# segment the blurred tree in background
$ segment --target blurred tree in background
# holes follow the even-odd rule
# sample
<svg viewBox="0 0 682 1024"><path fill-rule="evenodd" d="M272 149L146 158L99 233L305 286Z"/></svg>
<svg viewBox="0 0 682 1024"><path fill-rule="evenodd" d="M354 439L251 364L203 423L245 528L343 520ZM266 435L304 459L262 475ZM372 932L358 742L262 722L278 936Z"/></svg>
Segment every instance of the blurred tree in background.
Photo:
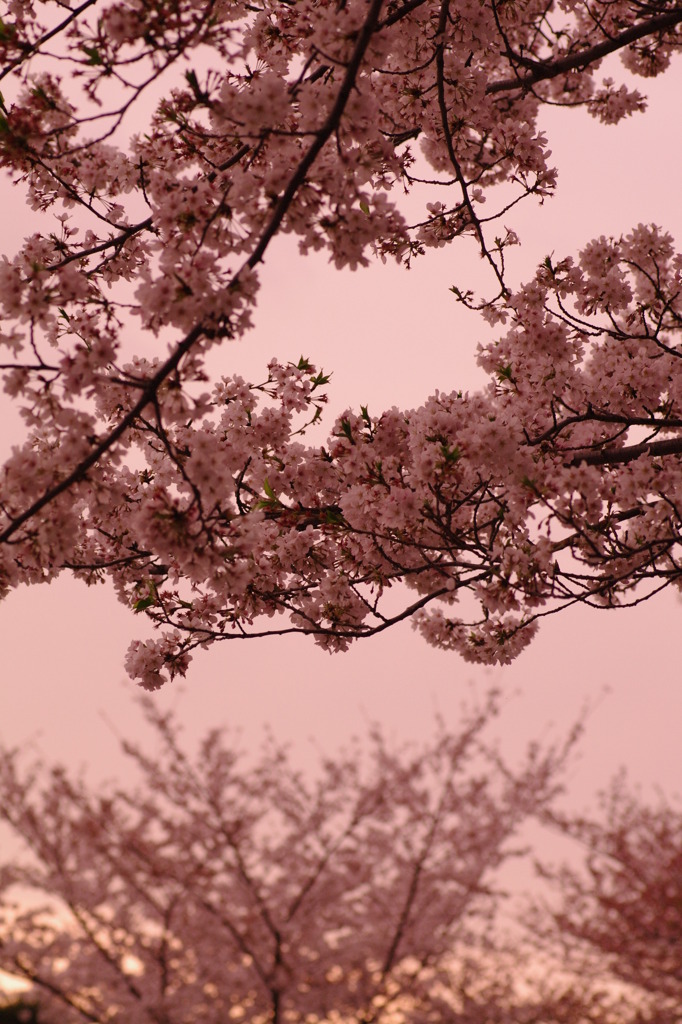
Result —
<svg viewBox="0 0 682 1024"><path fill-rule="evenodd" d="M560 744L532 747L514 767L501 760L490 732L498 702L491 694L485 705L468 710L454 736L441 731L427 747L392 750L378 729L337 757L321 757L316 773L297 771L287 750L270 738L250 763L225 732L211 731L193 757L182 747L178 722L143 703L160 755L123 743L141 776L138 789L94 791L60 767L23 767L20 751L0 752L0 813L26 851L0 870L0 967L30 985L46 1023L205 1024L345 1021L474 1024L669 1024L680 1019L682 818L662 803L654 812L618 788L609 796L602 820L565 819L555 810L562 774L580 728ZM534 908L531 934L522 932L503 869L527 854L522 833L530 821L546 823L587 850L586 869L539 869L554 889L554 905Z"/></svg>

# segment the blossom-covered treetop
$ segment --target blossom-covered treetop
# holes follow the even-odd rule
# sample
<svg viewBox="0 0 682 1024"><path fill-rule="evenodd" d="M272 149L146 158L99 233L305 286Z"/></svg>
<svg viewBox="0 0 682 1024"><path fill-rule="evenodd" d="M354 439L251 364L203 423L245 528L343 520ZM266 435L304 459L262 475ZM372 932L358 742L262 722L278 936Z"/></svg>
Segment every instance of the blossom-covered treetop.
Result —
<svg viewBox="0 0 682 1024"><path fill-rule="evenodd" d="M624 225L623 237L593 239L576 258L547 258L529 284L512 291L504 269L517 203L552 196L557 174L537 118L544 105L580 106L607 125L646 108L632 80L662 74L681 43L682 7L673 2L494 0L256 0L158 0L70 4L10 0L0 23L0 161L45 225L0 262L1 363L5 392L21 412L27 434L3 465L0 487L0 593L70 571L90 583L109 577L122 601L159 628L156 638L130 646L127 670L149 689L186 670L193 649L227 639L302 631L333 651L409 617L428 641L476 661L508 663L532 637L539 617L576 602L611 606L636 601L682 578L679 560L682 402L678 334L682 321L682 259L661 227ZM372 414L364 407L338 414L325 445L306 443L305 428L322 417L329 377L307 358L288 366L272 360L258 381L209 374L205 354L239 339L250 325L259 290L258 266L277 233L295 234L301 253L325 251L336 268L361 268L376 257L409 265L427 250L473 238L487 266L490 288L484 296L452 289L501 333L478 353L491 383L475 395L439 390L417 409ZM411 222L405 212L404 193L423 198L422 215ZM384 608L384 591L399 584L404 603ZM619 53L623 67L604 78L602 61Z"/></svg>

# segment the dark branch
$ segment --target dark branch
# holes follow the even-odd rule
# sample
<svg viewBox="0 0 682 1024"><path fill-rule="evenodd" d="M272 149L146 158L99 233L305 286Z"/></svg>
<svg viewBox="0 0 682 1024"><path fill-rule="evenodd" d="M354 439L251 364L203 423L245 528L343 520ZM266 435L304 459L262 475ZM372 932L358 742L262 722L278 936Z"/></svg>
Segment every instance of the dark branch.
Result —
<svg viewBox="0 0 682 1024"><path fill-rule="evenodd" d="M638 445L614 449L588 450L575 452L565 463L566 466L576 466L580 464L593 465L620 465L629 463L645 455L651 457L682 454L682 438L678 437L659 441L644 442Z"/></svg>
<svg viewBox="0 0 682 1024"><path fill-rule="evenodd" d="M615 36L586 49L552 62L539 62L531 71L513 78L491 83L486 90L487 95L517 89L527 89L539 82L557 77L572 70L581 70L589 65L643 37L670 29L682 22L682 8L677 8L667 13L657 16L623 31Z"/></svg>

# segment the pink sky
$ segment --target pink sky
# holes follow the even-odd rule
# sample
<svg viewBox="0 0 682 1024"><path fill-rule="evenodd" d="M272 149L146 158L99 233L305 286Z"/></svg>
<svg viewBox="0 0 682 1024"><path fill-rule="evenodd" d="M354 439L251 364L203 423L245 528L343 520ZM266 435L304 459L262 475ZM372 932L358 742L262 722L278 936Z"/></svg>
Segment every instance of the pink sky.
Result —
<svg viewBox="0 0 682 1024"><path fill-rule="evenodd" d="M613 612L576 609L547 620L531 647L509 668L479 671L455 656L430 649L406 624L331 658L302 637L227 643L195 658L186 685L172 684L157 696L162 705L179 706L190 737L219 722L242 726L246 744L257 743L264 722L307 757L307 737L326 751L378 719L395 738L424 737L431 731L435 710L454 723L469 683L479 691L493 682L508 691L511 701L499 725L502 746L511 751L528 739L566 732L586 701L598 702L571 778L570 801L583 806L623 763L646 786L658 784L669 794L682 791L679 660L680 606L671 593L633 610ZM302 353L333 373L329 414L368 402L371 410L419 404L435 389L474 388L480 380L473 359L476 342L486 337L485 325L458 307L448 288L475 264L475 255L460 244L429 253L409 272L380 264L356 273L335 271L323 258L299 258L286 238L272 247L265 267L256 327L243 345L222 350L224 373L237 369L256 379L271 356L296 360ZM116 740L105 718L124 736L141 734L132 686L124 684L123 657L129 639L149 636L147 623L118 604L109 588L88 589L66 577L49 586L18 591L0 605L0 630L3 639L0 736L5 743L30 744L34 752L75 765L88 763L96 777L118 774L121 765ZM560 175L559 196L539 209L526 204L508 219L523 237L515 274L521 280L548 251L567 255L595 235L622 232L641 220L662 223L682 242L682 204L680 200L682 60L660 79L638 85L652 98L648 114L607 129L578 112L557 111L545 122ZM3 181L5 249L11 252L26 229L26 218ZM15 420L8 413L5 443L13 436Z"/></svg>

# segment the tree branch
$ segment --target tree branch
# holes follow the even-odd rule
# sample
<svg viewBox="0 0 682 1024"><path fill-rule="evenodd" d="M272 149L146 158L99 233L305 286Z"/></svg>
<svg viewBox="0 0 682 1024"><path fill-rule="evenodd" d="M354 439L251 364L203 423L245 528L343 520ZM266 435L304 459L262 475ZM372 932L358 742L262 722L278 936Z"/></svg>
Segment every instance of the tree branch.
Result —
<svg viewBox="0 0 682 1024"><path fill-rule="evenodd" d="M494 94L515 89L528 89L540 81L547 80L576 69L582 70L589 65L643 37L672 28L682 22L682 8L677 8L667 13L654 17L633 27L626 29L617 35L598 44L550 63L540 62L527 73L513 78L491 83L486 89L486 94Z"/></svg>
<svg viewBox="0 0 682 1024"><path fill-rule="evenodd" d="M570 467L582 464L591 465L620 465L629 463L645 455L652 457L682 454L682 437L658 441L645 442L637 445L616 449L610 449L594 450L588 449L576 452L564 462L564 465Z"/></svg>
<svg viewBox="0 0 682 1024"><path fill-rule="evenodd" d="M23 63L28 58L35 53L48 41L60 33L75 19L84 11L98 2L98 0L85 0L79 7L72 11L66 19L52 29L47 32L32 44L26 46L24 51L21 56L17 58L0 71L0 81Z"/></svg>
<svg viewBox="0 0 682 1024"><path fill-rule="evenodd" d="M244 267L252 268L260 262L270 242L276 233L297 191L305 180L307 173L327 141L336 129L351 92L362 58L374 31L384 0L373 0L358 38L335 102L324 124L293 174L252 254L230 283L236 283ZM7 541L21 526L69 488L84 478L87 473L132 425L139 415L154 398L161 384L179 364L182 358L210 328L199 322L185 337L172 354L148 382L134 406L111 432L95 447L90 455L79 463L62 481L50 488L36 501L13 520L0 534L0 543Z"/></svg>

